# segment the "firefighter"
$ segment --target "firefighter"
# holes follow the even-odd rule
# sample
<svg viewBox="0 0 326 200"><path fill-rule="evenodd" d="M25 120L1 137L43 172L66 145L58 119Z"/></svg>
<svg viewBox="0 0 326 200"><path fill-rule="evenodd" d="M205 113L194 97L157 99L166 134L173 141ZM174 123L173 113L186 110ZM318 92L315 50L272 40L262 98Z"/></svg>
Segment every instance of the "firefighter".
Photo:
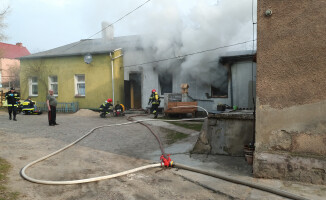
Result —
<svg viewBox="0 0 326 200"><path fill-rule="evenodd" d="M22 111L26 114L27 113L32 113L32 112L37 110L35 103L35 101L34 103L31 99L31 97L28 97L23 103Z"/></svg>
<svg viewBox="0 0 326 200"><path fill-rule="evenodd" d="M160 98L158 94L154 88L152 91L152 93L149 99L148 105L150 105L151 102L152 104L152 108L151 108L153 115L154 113L154 118L157 118L158 114L158 108L160 104Z"/></svg>
<svg viewBox="0 0 326 200"><path fill-rule="evenodd" d="M101 117L105 117L106 114L110 111L112 112L113 111L112 106L113 108L112 99L110 98L108 100L107 98L107 102L106 100L100 107L100 111L101 113L100 115Z"/></svg>
<svg viewBox="0 0 326 200"><path fill-rule="evenodd" d="M8 106L9 120L11 120L12 118L12 114L13 112L13 120L16 121L17 121L16 116L17 112L18 102L20 98L20 97L19 93L14 90L16 89L12 87L6 94L5 92L5 97L7 101Z"/></svg>

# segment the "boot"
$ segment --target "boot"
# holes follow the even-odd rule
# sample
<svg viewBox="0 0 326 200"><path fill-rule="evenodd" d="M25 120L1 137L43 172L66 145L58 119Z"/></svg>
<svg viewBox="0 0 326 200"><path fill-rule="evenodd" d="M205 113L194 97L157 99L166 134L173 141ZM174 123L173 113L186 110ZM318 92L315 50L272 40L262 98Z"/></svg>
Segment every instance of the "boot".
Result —
<svg viewBox="0 0 326 200"><path fill-rule="evenodd" d="M16 116L14 116L13 121L17 121Z"/></svg>
<svg viewBox="0 0 326 200"><path fill-rule="evenodd" d="M12 118L10 114L9 116L9 120L13 119Z"/></svg>

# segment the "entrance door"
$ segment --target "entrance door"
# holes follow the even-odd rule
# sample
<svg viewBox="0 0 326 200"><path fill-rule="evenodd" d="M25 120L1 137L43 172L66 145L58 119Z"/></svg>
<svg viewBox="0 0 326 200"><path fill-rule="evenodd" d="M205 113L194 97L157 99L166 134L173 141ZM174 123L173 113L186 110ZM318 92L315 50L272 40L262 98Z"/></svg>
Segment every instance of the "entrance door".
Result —
<svg viewBox="0 0 326 200"><path fill-rule="evenodd" d="M141 109L141 73L131 73L129 74L130 88L130 105L131 109Z"/></svg>

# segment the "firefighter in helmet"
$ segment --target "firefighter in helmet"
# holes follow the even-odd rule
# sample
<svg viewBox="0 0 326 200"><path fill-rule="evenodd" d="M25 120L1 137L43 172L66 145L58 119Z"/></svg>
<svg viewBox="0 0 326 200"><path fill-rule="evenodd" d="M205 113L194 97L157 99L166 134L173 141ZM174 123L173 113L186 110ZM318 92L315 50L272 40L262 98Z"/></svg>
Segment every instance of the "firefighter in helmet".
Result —
<svg viewBox="0 0 326 200"><path fill-rule="evenodd" d="M112 106L113 108L112 99L110 98L106 100L100 107L101 117L105 117L106 114L109 113L110 110L112 112L113 111Z"/></svg>
<svg viewBox="0 0 326 200"><path fill-rule="evenodd" d="M157 118L158 114L158 108L160 104L160 98L158 94L155 89L153 89L151 95L149 99L148 105L150 105L151 102L152 104L152 108L151 108L153 115L154 113L154 118Z"/></svg>
<svg viewBox="0 0 326 200"><path fill-rule="evenodd" d="M17 121L16 116L17 112L18 102L20 100L20 96L18 92L15 91L15 88L12 87L6 94L5 92L5 97L7 101L8 106L9 120L11 120L12 118L12 114L13 112L13 120L16 121Z"/></svg>

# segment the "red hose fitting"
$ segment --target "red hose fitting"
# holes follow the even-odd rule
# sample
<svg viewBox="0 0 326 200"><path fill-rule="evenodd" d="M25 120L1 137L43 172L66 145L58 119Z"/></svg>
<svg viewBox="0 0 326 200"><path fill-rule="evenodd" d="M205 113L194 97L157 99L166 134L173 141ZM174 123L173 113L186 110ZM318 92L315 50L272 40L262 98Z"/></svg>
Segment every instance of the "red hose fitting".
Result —
<svg viewBox="0 0 326 200"><path fill-rule="evenodd" d="M172 167L173 163L173 162L170 157L170 154L165 155L167 156L167 160L164 155L161 155L160 159L161 161L161 167L163 163L165 167Z"/></svg>

